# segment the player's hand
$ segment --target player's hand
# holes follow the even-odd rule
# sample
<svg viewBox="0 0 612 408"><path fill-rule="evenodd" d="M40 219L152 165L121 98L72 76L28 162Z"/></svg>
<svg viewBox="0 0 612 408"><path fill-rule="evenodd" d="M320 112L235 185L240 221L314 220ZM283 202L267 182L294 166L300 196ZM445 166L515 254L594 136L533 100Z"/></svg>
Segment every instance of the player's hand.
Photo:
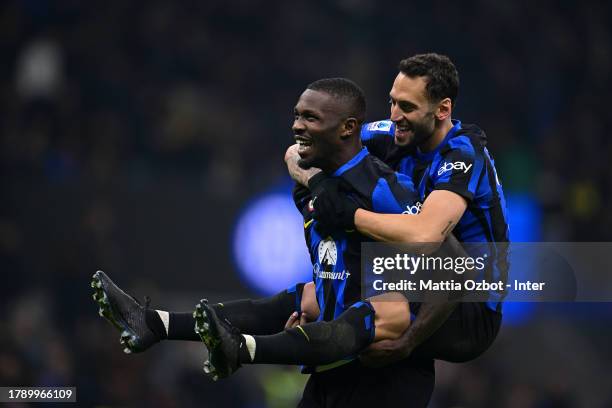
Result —
<svg viewBox="0 0 612 408"><path fill-rule="evenodd" d="M300 166L300 157L298 153L298 145L294 144L287 149L285 156L285 162L287 166L291 178L299 184L304 186L308 186L309 181L312 177L321 172L321 170L317 168L312 167L308 168L304 168Z"/></svg>
<svg viewBox="0 0 612 408"><path fill-rule="evenodd" d="M296 311L291 314L285 325L285 329L288 329L296 327L298 325L303 325L307 323L307 315L304 311L301 314Z"/></svg>
<svg viewBox="0 0 612 408"><path fill-rule="evenodd" d="M339 179L326 176L323 172L316 174L308 180L307 188L311 191L313 197L316 197L321 194L326 190L333 189L337 189Z"/></svg>
<svg viewBox="0 0 612 408"><path fill-rule="evenodd" d="M366 366L374 368L382 367L408 357L412 351L403 340L403 336L394 340L382 340L374 343L361 353L359 357L362 363Z"/></svg>
<svg viewBox="0 0 612 408"><path fill-rule="evenodd" d="M338 178L323 177L316 175L309 183L309 187L314 197L313 202L314 211L313 217L321 225L329 229L341 229L350 230L355 228L354 221L354 216L356 211L359 207L347 194L350 188L346 186L343 180Z"/></svg>

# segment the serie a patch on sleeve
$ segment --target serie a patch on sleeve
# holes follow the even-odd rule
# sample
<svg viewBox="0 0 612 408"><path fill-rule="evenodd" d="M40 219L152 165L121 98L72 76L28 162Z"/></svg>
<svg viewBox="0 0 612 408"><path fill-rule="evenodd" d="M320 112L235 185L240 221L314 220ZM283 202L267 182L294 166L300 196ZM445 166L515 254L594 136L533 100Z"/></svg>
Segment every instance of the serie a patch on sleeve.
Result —
<svg viewBox="0 0 612 408"><path fill-rule="evenodd" d="M367 127L368 131L388 132L390 131L393 124L394 123L390 120L383 120L385 121L381 121L373 122L369 123Z"/></svg>

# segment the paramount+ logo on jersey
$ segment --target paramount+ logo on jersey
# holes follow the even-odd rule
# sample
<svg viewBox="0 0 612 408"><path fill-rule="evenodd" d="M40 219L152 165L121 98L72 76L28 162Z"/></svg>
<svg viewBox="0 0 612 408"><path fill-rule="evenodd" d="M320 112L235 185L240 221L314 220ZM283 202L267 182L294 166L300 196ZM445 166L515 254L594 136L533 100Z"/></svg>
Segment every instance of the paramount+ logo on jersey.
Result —
<svg viewBox="0 0 612 408"><path fill-rule="evenodd" d="M474 164L470 164L468 165L464 162L459 161L455 162L444 162L438 170L437 174L439 176L449 171L455 170L458 171L462 171L464 174L468 172L473 165Z"/></svg>

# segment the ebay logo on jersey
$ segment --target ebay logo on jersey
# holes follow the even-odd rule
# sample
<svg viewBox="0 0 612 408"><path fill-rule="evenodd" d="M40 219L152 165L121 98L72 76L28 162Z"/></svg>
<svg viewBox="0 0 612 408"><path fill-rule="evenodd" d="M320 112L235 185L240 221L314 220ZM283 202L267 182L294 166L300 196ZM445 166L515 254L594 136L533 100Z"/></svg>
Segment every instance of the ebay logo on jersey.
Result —
<svg viewBox="0 0 612 408"><path fill-rule="evenodd" d="M415 205L411 206L406 206L406 210L402 212L402 214L406 214L415 215L419 214L421 212L422 204L421 202L417 202Z"/></svg>
<svg viewBox="0 0 612 408"><path fill-rule="evenodd" d="M437 174L439 176L447 172L452 170L463 171L463 173L467 173L469 170L473 165L474 164L469 164L468 166L465 162L461 162L457 161L458 162L453 162L451 163L447 162L443 163L441 167L439 169Z"/></svg>

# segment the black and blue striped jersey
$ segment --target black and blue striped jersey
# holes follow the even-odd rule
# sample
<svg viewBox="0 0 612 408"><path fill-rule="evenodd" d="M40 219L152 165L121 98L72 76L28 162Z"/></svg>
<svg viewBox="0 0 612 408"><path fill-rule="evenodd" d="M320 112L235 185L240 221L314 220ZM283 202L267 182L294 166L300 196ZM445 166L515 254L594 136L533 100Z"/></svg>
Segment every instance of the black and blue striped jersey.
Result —
<svg viewBox="0 0 612 408"><path fill-rule="evenodd" d="M463 124L457 120L453 120L453 126L439 146L431 152L423 153L413 147L395 147L394 138L395 124L389 120L367 123L362 127L361 136L364 144L372 154L380 158L400 173L410 177L417 189L420 201L424 201L433 190L446 190L451 191L465 198L467 202L467 209L453 230L453 235L461 242L504 243L509 241L509 230L504 193L496 171L494 161L486 146L487 139L485 133L476 125ZM507 280L507 253L493 253L495 264L486 270L488 280ZM505 293L491 293L489 305L492 305L503 299ZM497 251L497 246L493 245L492 251Z"/></svg>
<svg viewBox="0 0 612 408"><path fill-rule="evenodd" d="M305 236L313 267L313 280L315 284L317 301L320 308L319 320L331 321L361 299L361 242L372 241L355 231L335 230L329 235L322 235L317 225L317 221L312 218L311 196L307 189L297 185L293 192L296 205L303 215ZM417 192L410 178L395 172L380 160L369 153L364 147L359 153L335 172L332 176L342 178L353 191L349 194L362 208L381 213L401 213L412 214L420 208Z"/></svg>

